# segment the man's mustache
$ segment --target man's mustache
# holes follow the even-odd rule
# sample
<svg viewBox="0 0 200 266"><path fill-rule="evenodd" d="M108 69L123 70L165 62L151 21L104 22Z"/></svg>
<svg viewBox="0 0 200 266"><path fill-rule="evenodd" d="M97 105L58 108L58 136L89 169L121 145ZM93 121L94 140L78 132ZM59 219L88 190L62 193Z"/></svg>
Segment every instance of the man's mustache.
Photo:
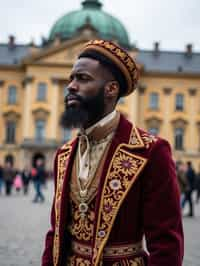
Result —
<svg viewBox="0 0 200 266"><path fill-rule="evenodd" d="M64 101L65 105L67 105L69 100L76 100L82 103L84 102L84 98L81 96L74 93L68 93L65 97Z"/></svg>

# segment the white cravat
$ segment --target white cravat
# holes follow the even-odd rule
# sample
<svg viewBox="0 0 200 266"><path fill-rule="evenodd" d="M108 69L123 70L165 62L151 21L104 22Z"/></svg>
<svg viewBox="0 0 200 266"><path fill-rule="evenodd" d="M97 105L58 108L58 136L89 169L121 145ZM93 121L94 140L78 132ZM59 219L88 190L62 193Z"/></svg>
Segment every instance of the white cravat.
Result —
<svg viewBox="0 0 200 266"><path fill-rule="evenodd" d="M84 134L83 134L79 137L78 150L79 168L79 173L78 178L82 181L86 182L87 181L89 177L90 163L90 151L91 149L88 137L88 133L89 135L96 127L100 126L100 127L104 126L110 122L116 115L117 113L115 109L114 111L109 114L96 123L92 126L86 129ZM81 145L85 145L83 154L82 152L81 154Z"/></svg>

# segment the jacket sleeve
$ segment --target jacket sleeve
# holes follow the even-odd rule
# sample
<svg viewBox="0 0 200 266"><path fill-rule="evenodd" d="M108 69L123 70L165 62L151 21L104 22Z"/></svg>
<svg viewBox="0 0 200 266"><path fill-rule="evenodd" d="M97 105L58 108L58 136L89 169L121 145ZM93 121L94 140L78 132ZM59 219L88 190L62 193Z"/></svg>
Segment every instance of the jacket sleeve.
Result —
<svg viewBox="0 0 200 266"><path fill-rule="evenodd" d="M42 266L53 266L53 246L55 227L55 208L54 204L55 198L56 189L57 171L57 159L58 151L57 153L54 160L54 180L55 184L54 197L53 204L52 202L51 215L50 219L51 227L49 231L48 231L46 235L45 246L42 257Z"/></svg>
<svg viewBox="0 0 200 266"><path fill-rule="evenodd" d="M144 231L146 239L147 248L149 253L149 259L148 266L182 266L183 254L183 237L182 218L180 206L180 202L178 184L176 175L174 161L173 163L170 146L167 141L159 140L154 145L151 152L149 161L146 168L144 179L144 189L143 200L144 204L143 209L143 215Z"/></svg>

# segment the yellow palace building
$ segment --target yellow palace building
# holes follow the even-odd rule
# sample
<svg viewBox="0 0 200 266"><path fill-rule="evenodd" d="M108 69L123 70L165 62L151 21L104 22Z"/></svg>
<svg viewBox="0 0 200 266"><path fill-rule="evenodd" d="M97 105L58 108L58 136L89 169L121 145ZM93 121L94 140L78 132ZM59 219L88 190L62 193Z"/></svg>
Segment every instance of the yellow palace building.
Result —
<svg viewBox="0 0 200 266"><path fill-rule="evenodd" d="M156 135L166 138L171 144L175 160L192 161L197 170L200 164L200 54L193 52L192 45L188 44L184 52L176 52L160 51L159 43L155 43L152 50L142 50L131 45L126 29L118 19L105 12L100 1L96 0L84 0L79 10L70 12L58 19L53 26L47 39L43 39L42 46L36 46L32 43L25 45L16 44L14 36L10 36L8 43L0 43L0 126L1 130L0 139L0 164L10 160L19 168L23 168L27 164L33 164L37 156L45 159L47 169L51 169L53 157L57 147L71 138L72 133L59 127L59 118L64 108L63 101L69 76L73 63L83 44L89 40L97 38L102 38L115 41L125 48L136 60L141 71L140 82L135 93L128 97L121 99L118 105L118 109L137 125Z"/></svg>

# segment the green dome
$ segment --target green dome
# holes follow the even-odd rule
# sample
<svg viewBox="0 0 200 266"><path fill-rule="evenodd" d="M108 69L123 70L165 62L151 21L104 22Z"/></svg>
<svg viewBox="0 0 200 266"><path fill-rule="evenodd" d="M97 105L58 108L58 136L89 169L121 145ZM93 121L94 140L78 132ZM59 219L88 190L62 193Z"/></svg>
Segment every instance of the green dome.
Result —
<svg viewBox="0 0 200 266"><path fill-rule="evenodd" d="M127 32L125 28L119 20L107 13L102 10L102 4L97 0L86 0L82 2L82 9L68 13L59 19L57 21L51 29L49 37L49 41L53 41L57 35L62 39L69 39L73 38L84 25L90 24L97 32L100 38L107 40L118 40L119 44L125 47L130 47L129 38Z"/></svg>

